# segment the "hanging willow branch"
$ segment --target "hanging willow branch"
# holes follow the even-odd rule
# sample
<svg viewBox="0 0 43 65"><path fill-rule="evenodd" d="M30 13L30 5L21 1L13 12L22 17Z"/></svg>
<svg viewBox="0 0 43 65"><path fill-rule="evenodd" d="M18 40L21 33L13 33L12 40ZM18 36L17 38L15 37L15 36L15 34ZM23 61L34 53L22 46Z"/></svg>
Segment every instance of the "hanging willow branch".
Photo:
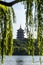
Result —
<svg viewBox="0 0 43 65"><path fill-rule="evenodd" d="M2 35L0 36L0 54L2 56L2 63L3 63L3 57L4 57L4 55L12 55L13 51L12 51L13 50L13 38L12 38L12 21L13 19L15 19L14 17L16 16L14 16L14 12L12 12L12 8L8 8L8 7L2 5L0 5L0 29L1 29L1 33L0 34ZM11 13L12 13L12 16L11 16ZM13 18L12 17L13 16ZM12 18L12 20L11 19ZM15 20L14 21L15 21Z"/></svg>
<svg viewBox="0 0 43 65"><path fill-rule="evenodd" d="M37 37L38 41L38 45L39 51L39 55L42 55L42 42L41 44L42 40L42 19L41 12L42 14L41 5L41 0L39 1L40 0L37 1L38 9L37 7L38 13L38 39Z"/></svg>

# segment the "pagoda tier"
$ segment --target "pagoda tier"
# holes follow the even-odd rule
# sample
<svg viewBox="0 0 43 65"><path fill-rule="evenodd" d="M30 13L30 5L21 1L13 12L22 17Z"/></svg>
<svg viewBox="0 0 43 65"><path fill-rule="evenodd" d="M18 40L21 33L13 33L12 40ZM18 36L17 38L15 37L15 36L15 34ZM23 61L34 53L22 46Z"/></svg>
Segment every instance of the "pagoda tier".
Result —
<svg viewBox="0 0 43 65"><path fill-rule="evenodd" d="M24 31L21 27L21 25L19 30L17 30L17 39L23 39L24 37Z"/></svg>

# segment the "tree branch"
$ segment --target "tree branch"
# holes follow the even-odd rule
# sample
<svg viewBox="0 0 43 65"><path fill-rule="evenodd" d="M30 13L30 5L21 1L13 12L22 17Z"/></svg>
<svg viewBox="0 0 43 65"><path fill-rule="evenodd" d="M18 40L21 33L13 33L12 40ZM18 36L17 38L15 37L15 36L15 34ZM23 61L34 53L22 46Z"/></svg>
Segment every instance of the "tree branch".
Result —
<svg viewBox="0 0 43 65"><path fill-rule="evenodd" d="M16 1L8 2L0 1L0 4L11 7L12 6L17 3L19 2L26 1L24 0L14 0Z"/></svg>

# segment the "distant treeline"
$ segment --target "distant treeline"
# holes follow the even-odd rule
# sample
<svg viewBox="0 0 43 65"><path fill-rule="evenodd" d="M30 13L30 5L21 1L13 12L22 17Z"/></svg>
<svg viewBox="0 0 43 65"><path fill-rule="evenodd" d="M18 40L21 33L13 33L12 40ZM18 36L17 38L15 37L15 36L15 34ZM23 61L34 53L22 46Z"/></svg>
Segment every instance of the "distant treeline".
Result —
<svg viewBox="0 0 43 65"><path fill-rule="evenodd" d="M16 39L14 39L13 43L14 41L14 50L13 55L32 55L33 51L34 51L34 55L38 55L38 47L37 40L35 40L33 44L34 44L34 50L31 48L33 46L28 46L28 43L29 39L26 39L26 38L22 40ZM30 49L27 48L30 47Z"/></svg>

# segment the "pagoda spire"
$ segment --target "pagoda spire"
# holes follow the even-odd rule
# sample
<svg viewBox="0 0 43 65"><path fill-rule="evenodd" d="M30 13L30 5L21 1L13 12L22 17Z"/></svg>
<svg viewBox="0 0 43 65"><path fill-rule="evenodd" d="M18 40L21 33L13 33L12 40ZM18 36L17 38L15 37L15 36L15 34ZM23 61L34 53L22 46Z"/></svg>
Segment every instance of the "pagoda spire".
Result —
<svg viewBox="0 0 43 65"><path fill-rule="evenodd" d="M20 27L21 29L21 24Z"/></svg>

